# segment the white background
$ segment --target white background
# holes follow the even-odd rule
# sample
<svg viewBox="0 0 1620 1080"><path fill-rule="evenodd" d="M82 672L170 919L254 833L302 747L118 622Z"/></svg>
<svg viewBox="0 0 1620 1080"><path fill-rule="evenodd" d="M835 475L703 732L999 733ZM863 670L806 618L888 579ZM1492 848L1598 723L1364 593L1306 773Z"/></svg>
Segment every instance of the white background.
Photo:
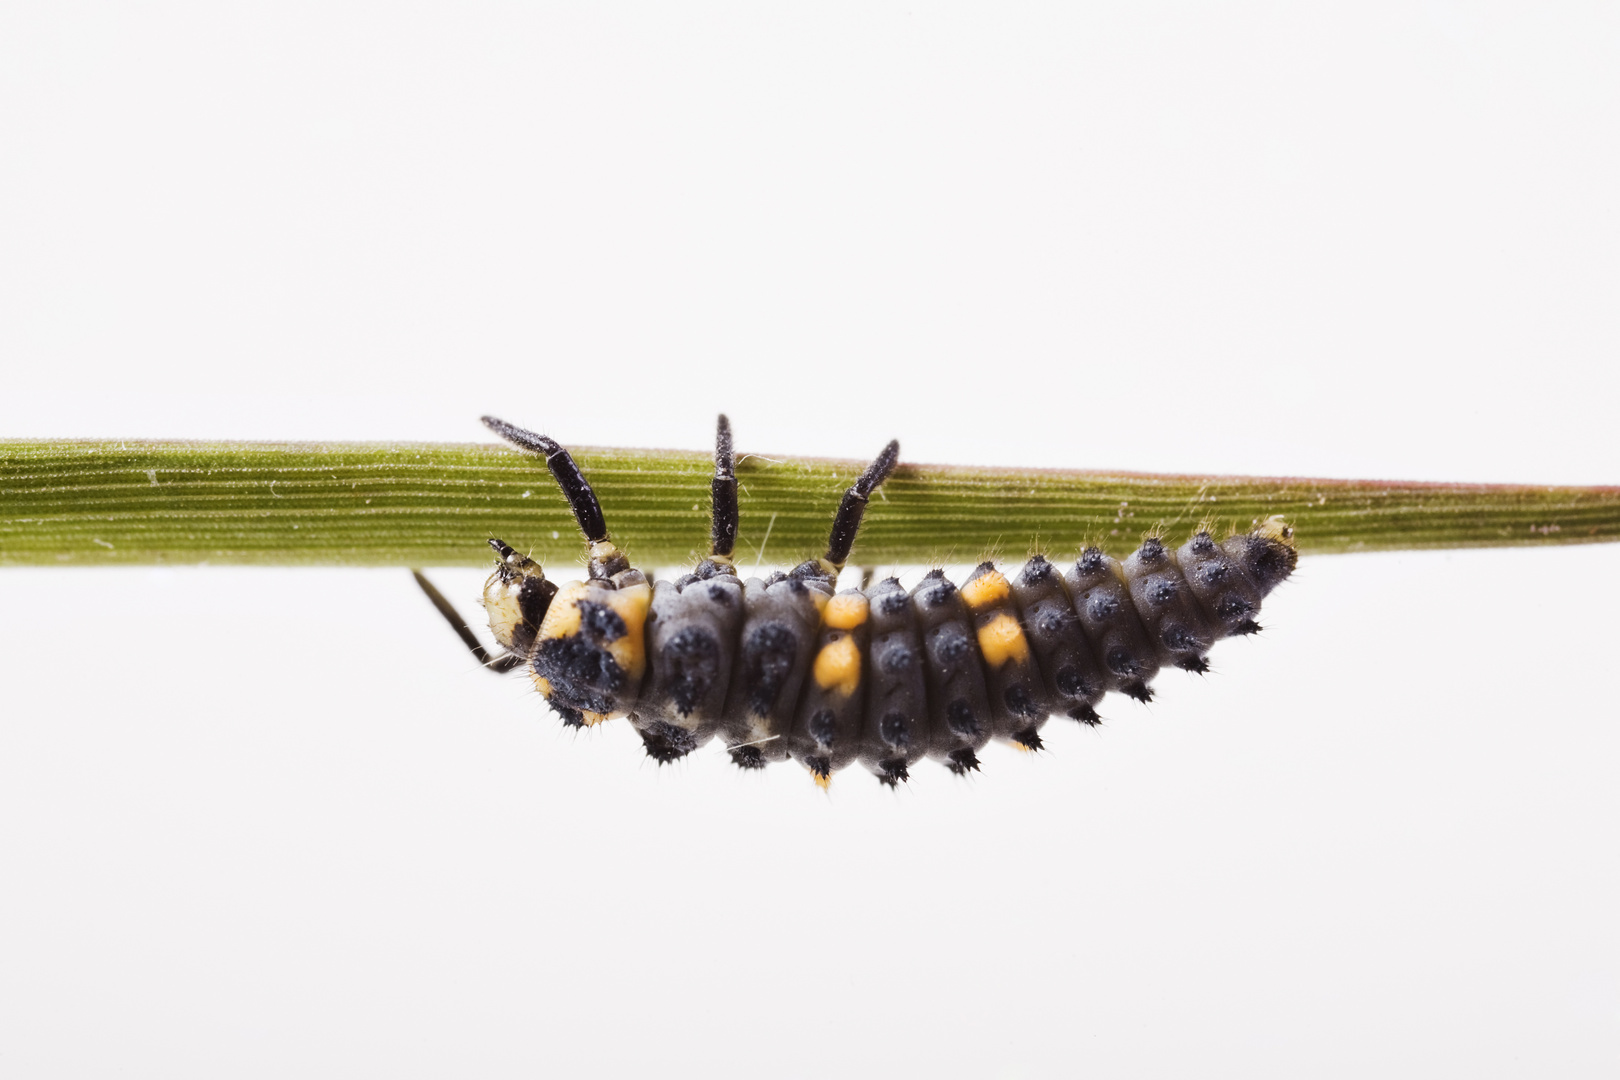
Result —
<svg viewBox="0 0 1620 1080"><path fill-rule="evenodd" d="M1620 482L1614 365L1620 340L1620 15L1613 4L656 5L11 4L0 7L0 436L479 440L488 410L574 443L703 447L724 408L745 450L864 458L894 435L910 461L1599 484ZM741 777L715 747L658 770L623 728L568 735L524 683L481 674L399 571L53 570L0 572L0 1073L16 1076L763 1074L922 1076L1610 1076L1620 1067L1620 768L1615 547L1311 558L1268 605L1266 635L1219 647L1209 678L1166 673L1152 708L1110 700L1100 732L1053 722L1047 755L993 749L970 782L927 766L897 795L851 772L824 797L792 765ZM483 575L444 571L445 590L467 601Z"/></svg>

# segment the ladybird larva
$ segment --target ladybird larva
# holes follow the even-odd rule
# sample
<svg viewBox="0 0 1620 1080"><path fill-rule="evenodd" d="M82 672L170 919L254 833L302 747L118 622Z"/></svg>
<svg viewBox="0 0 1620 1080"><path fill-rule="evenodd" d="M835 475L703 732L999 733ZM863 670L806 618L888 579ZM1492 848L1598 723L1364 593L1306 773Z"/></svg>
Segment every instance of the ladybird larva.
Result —
<svg viewBox="0 0 1620 1080"><path fill-rule="evenodd" d="M1209 648L1220 638L1256 633L1261 600L1293 571L1298 558L1291 528L1276 516L1219 541L1202 529L1176 549L1154 534L1123 562L1089 546L1064 570L1037 553L1012 576L984 561L958 586L933 569L909 592L893 577L839 592L835 583L853 545L870 496L896 468L899 442L890 442L842 497L825 554L764 578L740 579L732 557L738 526L738 492L729 422L721 415L717 429L710 554L678 580L651 582L612 542L596 495L569 453L553 440L486 416L483 423L520 450L542 454L588 543L588 578L557 586L538 565L498 538L489 540L498 557L482 596L491 631L506 653L492 658L453 608L419 572L415 579L483 666L500 673L524 665L542 695L567 724L580 727L627 716L655 761L671 763L719 736L743 769L792 758L825 787L833 773L857 761L890 787L906 779L917 761L931 757L959 774L978 768L978 751L992 738L1037 750L1042 726L1055 713L1094 726L1099 699L1112 690L1146 703L1154 675L1166 665L1203 673Z"/></svg>

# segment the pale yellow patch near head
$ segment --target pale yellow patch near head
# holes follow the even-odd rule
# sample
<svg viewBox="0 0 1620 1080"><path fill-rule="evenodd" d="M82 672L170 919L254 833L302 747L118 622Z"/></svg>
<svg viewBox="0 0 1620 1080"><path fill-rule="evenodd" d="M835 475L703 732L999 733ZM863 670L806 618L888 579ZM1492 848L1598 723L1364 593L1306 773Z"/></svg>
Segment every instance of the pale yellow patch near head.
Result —
<svg viewBox="0 0 1620 1080"><path fill-rule="evenodd" d="M811 775L814 781L818 787L825 791L830 789L830 774L823 773L812 770Z"/></svg>
<svg viewBox="0 0 1620 1080"><path fill-rule="evenodd" d="M841 630L852 630L866 622L869 611L869 602L866 596L860 593L849 592L836 595L829 601L823 612L823 624L829 628Z"/></svg>
<svg viewBox="0 0 1620 1080"><path fill-rule="evenodd" d="M1020 625L1010 614L1001 613L979 628L977 634L980 651L987 665L996 669L1009 660L1013 660L1022 663L1027 660L1029 652L1028 644Z"/></svg>
<svg viewBox="0 0 1620 1080"><path fill-rule="evenodd" d="M1006 600L1009 594L1009 586L1006 578L999 571L992 569L963 585L960 591L963 599L969 609L976 612L985 608L993 606Z"/></svg>
<svg viewBox="0 0 1620 1080"><path fill-rule="evenodd" d="M612 718L609 714L605 714L586 711L582 711L581 714L583 725L589 727L602 723Z"/></svg>
<svg viewBox="0 0 1620 1080"><path fill-rule="evenodd" d="M572 581L562 585L550 605L540 627L539 637L543 639L568 637L576 633L580 625L581 615L577 606L589 587L586 581Z"/></svg>
<svg viewBox="0 0 1620 1080"><path fill-rule="evenodd" d="M502 646L510 649L514 648L514 631L524 622L519 599L519 581L506 584L500 583L497 576L491 577L485 588L483 600L491 633Z"/></svg>
<svg viewBox="0 0 1620 1080"><path fill-rule="evenodd" d="M1255 528L1255 534L1263 538L1281 543L1291 548L1295 547L1293 529L1281 515L1275 515L1265 519Z"/></svg>
<svg viewBox="0 0 1620 1080"><path fill-rule="evenodd" d="M822 647L814 660L813 675L818 686L825 690L831 690L846 698L852 696L859 685L861 674L861 657L854 638L841 636Z"/></svg>
<svg viewBox="0 0 1620 1080"><path fill-rule="evenodd" d="M608 593L603 601L625 622L626 634L608 646L609 652L632 680L639 680L646 668L644 628L652 594L652 586L642 583Z"/></svg>
<svg viewBox="0 0 1620 1080"><path fill-rule="evenodd" d="M549 699L552 694L552 687L549 680L536 674L533 679L537 691L543 696Z"/></svg>

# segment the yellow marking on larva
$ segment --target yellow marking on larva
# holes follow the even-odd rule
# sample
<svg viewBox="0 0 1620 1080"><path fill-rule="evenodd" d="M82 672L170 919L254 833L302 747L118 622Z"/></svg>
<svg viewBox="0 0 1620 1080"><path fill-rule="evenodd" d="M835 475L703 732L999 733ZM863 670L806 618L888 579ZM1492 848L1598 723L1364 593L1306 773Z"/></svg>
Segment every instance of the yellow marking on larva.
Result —
<svg viewBox="0 0 1620 1080"><path fill-rule="evenodd" d="M615 714L611 715L586 711L582 711L581 714L583 725L589 727L605 722L614 716L623 714Z"/></svg>
<svg viewBox="0 0 1620 1080"><path fill-rule="evenodd" d="M1010 741L1010 745L1020 752L1027 753L1034 753L1031 747L1020 741L1015 739Z"/></svg>
<svg viewBox="0 0 1620 1080"><path fill-rule="evenodd" d="M976 632L981 653L987 665L992 668L998 668L1010 659L1022 663L1027 660L1029 651L1028 643L1018 622L1009 614L1004 612L997 615Z"/></svg>
<svg viewBox="0 0 1620 1080"><path fill-rule="evenodd" d="M483 601L492 635L504 647L513 649L515 629L524 621L519 601L519 583L502 584L498 582L496 576L492 576L485 589Z"/></svg>
<svg viewBox="0 0 1620 1080"><path fill-rule="evenodd" d="M814 663L813 674L818 686L825 690L832 690L846 698L852 696L860 684L861 670L861 656L854 639L846 635L840 635L820 648Z"/></svg>
<svg viewBox="0 0 1620 1080"><path fill-rule="evenodd" d="M963 585L960 591L964 601L970 610L976 612L1000 603L1006 600L1009 594L1009 586L1006 578L998 571L992 569Z"/></svg>
<svg viewBox="0 0 1620 1080"><path fill-rule="evenodd" d="M590 584L585 581L572 581L562 585L550 605L539 629L539 637L545 639L569 637L578 632L581 618L577 605L588 590Z"/></svg>
<svg viewBox="0 0 1620 1080"><path fill-rule="evenodd" d="M535 674L534 681L537 691L543 696L549 699L552 694L552 687L549 680Z"/></svg>
<svg viewBox="0 0 1620 1080"><path fill-rule="evenodd" d="M649 584L642 583L607 594L604 602L625 622L626 635L608 645L608 650L632 681L639 680L645 669L644 627L653 590Z"/></svg>
<svg viewBox="0 0 1620 1080"><path fill-rule="evenodd" d="M811 775L816 785L824 791L830 790L830 774L818 772L812 770Z"/></svg>
<svg viewBox="0 0 1620 1080"><path fill-rule="evenodd" d="M812 601L815 605L819 614L824 612L830 600L828 594L824 593L817 589L812 588L808 591Z"/></svg>
<svg viewBox="0 0 1620 1080"><path fill-rule="evenodd" d="M865 595L858 593L843 593L835 596L829 601L823 612L823 624L830 628L840 630L852 630L866 622L869 611L869 602Z"/></svg>
<svg viewBox="0 0 1620 1080"><path fill-rule="evenodd" d="M1277 541L1291 548L1295 547L1293 536L1293 528L1286 522L1285 518L1279 515L1273 515L1260 523L1254 530L1255 534L1265 539Z"/></svg>

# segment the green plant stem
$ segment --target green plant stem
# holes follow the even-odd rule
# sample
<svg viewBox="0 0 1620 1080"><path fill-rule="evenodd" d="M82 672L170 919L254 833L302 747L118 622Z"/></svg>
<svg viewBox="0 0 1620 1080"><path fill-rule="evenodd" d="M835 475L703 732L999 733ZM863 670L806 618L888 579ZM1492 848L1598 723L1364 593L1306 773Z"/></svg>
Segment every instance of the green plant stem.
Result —
<svg viewBox="0 0 1620 1080"><path fill-rule="evenodd" d="M452 444L299 444L69 441L0 441L0 565L252 564L403 566L485 565L492 559L485 540L495 535L546 562L566 564L581 558L580 534L540 460L500 446ZM1620 489L1199 476L902 465L873 501L852 560L862 564L964 563L990 556L1016 559L1037 548L1062 557L1091 542L1123 553L1155 526L1178 538L1206 521L1225 531L1279 513L1295 526L1302 551L1309 554L1429 548L1582 543L1620 540ZM575 455L600 496L614 538L641 566L678 566L706 548L712 461L702 453L581 448ZM822 551L839 496L866 463L745 456L738 462L743 518L737 554L740 563L789 564Z"/></svg>

